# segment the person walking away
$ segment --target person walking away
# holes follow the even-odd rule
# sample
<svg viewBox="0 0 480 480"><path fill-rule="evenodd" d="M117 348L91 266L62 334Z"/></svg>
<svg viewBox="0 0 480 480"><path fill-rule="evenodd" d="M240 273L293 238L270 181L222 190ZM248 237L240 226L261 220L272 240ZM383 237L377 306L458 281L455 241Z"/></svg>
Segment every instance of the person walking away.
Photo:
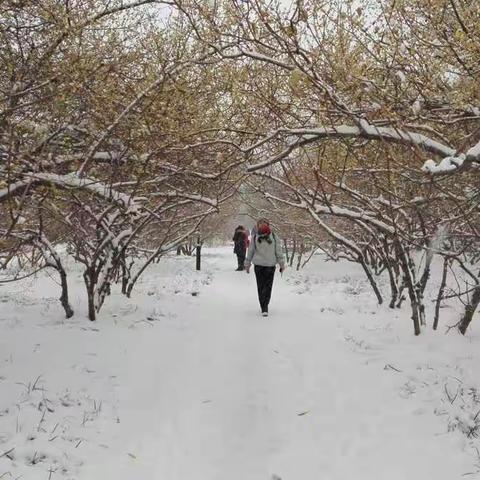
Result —
<svg viewBox="0 0 480 480"><path fill-rule="evenodd" d="M244 264L246 255L246 251L248 246L248 236L245 229L241 224L235 230L233 238L234 244L234 252L237 256L238 263L238 267L235 271L244 271Z"/></svg>
<svg viewBox="0 0 480 480"><path fill-rule="evenodd" d="M254 270L256 278L258 295L261 311L263 316L268 316L268 309L270 301L274 277L277 263L279 264L281 274L285 268L285 263L280 238L271 229L268 219L262 218L257 221L257 227L256 232L252 233L252 240L249 247L245 262L245 270L249 274L252 262L254 265Z"/></svg>

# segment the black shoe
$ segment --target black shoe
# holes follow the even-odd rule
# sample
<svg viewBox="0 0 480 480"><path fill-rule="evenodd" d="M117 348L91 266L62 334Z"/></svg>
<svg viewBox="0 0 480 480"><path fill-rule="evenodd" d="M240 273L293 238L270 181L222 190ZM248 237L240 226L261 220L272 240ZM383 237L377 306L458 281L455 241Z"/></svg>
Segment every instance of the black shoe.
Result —
<svg viewBox="0 0 480 480"><path fill-rule="evenodd" d="M268 311L262 311L262 316L264 317L268 317Z"/></svg>

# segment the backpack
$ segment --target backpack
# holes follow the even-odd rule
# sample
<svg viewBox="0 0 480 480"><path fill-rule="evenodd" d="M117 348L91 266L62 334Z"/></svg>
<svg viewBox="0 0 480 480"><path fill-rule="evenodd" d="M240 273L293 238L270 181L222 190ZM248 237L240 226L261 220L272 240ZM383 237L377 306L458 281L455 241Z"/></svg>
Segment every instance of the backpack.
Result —
<svg viewBox="0 0 480 480"><path fill-rule="evenodd" d="M252 237L252 241L255 248L256 248L256 245L258 233L256 230L255 233ZM276 237L275 232L272 231L271 234L275 248L276 250L276 244L277 240Z"/></svg>

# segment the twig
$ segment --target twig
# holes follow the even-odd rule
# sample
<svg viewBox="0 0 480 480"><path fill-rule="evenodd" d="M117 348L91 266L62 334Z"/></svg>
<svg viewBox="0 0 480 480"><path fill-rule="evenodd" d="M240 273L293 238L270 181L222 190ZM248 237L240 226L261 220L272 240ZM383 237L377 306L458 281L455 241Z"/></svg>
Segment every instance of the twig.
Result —
<svg viewBox="0 0 480 480"><path fill-rule="evenodd" d="M386 364L384 368L385 369L391 369L396 371L400 373L404 373L402 371L396 368L390 364Z"/></svg>
<svg viewBox="0 0 480 480"><path fill-rule="evenodd" d="M4 453L0 454L0 458L4 457L4 456L10 459L11 460L13 459L8 455L15 450L15 447L14 447L9 450L5 451Z"/></svg>
<svg viewBox="0 0 480 480"><path fill-rule="evenodd" d="M450 404L454 405L453 404L458 396L459 390L459 388L458 388L456 393L452 400L452 398L449 393L447 387L446 383L444 386L444 388L445 392L450 403Z"/></svg>
<svg viewBox="0 0 480 480"><path fill-rule="evenodd" d="M46 407L43 411L42 417L41 418L39 422L37 427L37 431L39 432L42 424L44 421L47 410Z"/></svg>

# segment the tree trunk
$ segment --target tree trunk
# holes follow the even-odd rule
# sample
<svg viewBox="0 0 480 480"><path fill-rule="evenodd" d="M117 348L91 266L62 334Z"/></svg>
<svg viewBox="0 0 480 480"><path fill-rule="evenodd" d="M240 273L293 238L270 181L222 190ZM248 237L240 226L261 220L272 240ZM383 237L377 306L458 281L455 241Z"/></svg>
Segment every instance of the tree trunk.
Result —
<svg viewBox="0 0 480 480"><path fill-rule="evenodd" d="M395 273L392 268L388 259L387 258L386 263L385 263L389 278L390 283L391 295L391 299L389 304L389 308L394 309L397 301L399 297L399 290Z"/></svg>
<svg viewBox="0 0 480 480"><path fill-rule="evenodd" d="M446 284L447 275L448 267L450 263L450 259L448 257L444 257L443 268L441 284L439 289L435 307L435 313L433 325L433 329L436 330L438 326L440 308Z"/></svg>
<svg viewBox="0 0 480 480"><path fill-rule="evenodd" d="M383 304L383 299L378 287L378 286L372 273L364 258L363 257L359 258L358 259L358 260L364 270L364 271L377 298L379 305Z"/></svg>
<svg viewBox="0 0 480 480"><path fill-rule="evenodd" d="M95 271L94 267L88 267L84 274L83 274L86 287L88 303L88 316L89 320L94 321L96 320L95 302L94 298L95 284Z"/></svg>
<svg viewBox="0 0 480 480"><path fill-rule="evenodd" d="M122 276L122 285L121 290L122 294L126 294L127 287L129 279L129 272L125 263L125 259L124 259L121 264Z"/></svg>
<svg viewBox="0 0 480 480"><path fill-rule="evenodd" d="M403 273L401 276L401 281L399 287L398 300L396 306L396 308L401 308L403 301L407 299L406 298L404 294L405 287L405 283L403 277Z"/></svg>
<svg viewBox="0 0 480 480"><path fill-rule="evenodd" d="M133 278L129 273L129 279L128 284L126 288L126 294L127 298L131 298L131 293L136 283L139 278L150 264L150 263L155 262L159 262L161 258L161 255L155 254L150 256L150 257L143 265L133 276Z"/></svg>
<svg viewBox="0 0 480 480"><path fill-rule="evenodd" d="M459 330L464 336L472 320L474 314L477 308L480 303L480 283L474 289L469 303L465 307L464 315L460 321L458 327Z"/></svg>
<svg viewBox="0 0 480 480"><path fill-rule="evenodd" d="M296 270L299 271L301 264L302 259L305 248L303 242L300 247L300 251L298 255L297 261Z"/></svg>
<svg viewBox="0 0 480 480"><path fill-rule="evenodd" d="M287 264L289 264L289 255L288 244L286 239L282 240L284 241L284 247L285 251L286 259Z"/></svg>
<svg viewBox="0 0 480 480"><path fill-rule="evenodd" d="M294 238L293 242L293 246L290 258L289 266L292 267L294 259L296 252L296 241Z"/></svg>
<svg viewBox="0 0 480 480"><path fill-rule="evenodd" d="M62 305L65 311L66 318L70 318L75 314L69 303L68 289L67 276L63 268L59 271L61 281L61 285L62 291L60 299Z"/></svg>
<svg viewBox="0 0 480 480"><path fill-rule="evenodd" d="M96 319L96 315L94 297L94 292L89 289L87 289L88 303L88 317L90 321L95 321Z"/></svg>
<svg viewBox="0 0 480 480"><path fill-rule="evenodd" d="M196 251L196 270L199 271L201 270L201 250L202 244L200 240L200 237L197 238Z"/></svg>
<svg viewBox="0 0 480 480"><path fill-rule="evenodd" d="M397 240L397 245L399 257L401 263L401 267L403 271L403 276L404 282L408 291L412 312L412 319L414 326L414 331L415 335L419 335L421 332L422 317L424 311L422 308L422 300L416 287L414 271L412 271L410 262L403 246Z"/></svg>
<svg viewBox="0 0 480 480"><path fill-rule="evenodd" d="M301 268L304 268L305 266L310 260L313 256L316 251L317 251L317 247L312 247L312 249L309 255L303 263L302 262Z"/></svg>
<svg viewBox="0 0 480 480"><path fill-rule="evenodd" d="M428 280L430 277L431 268L431 264L433 257L434 256L428 253L427 254L427 255L425 267L421 278L419 284L420 290L423 294L425 290Z"/></svg>

